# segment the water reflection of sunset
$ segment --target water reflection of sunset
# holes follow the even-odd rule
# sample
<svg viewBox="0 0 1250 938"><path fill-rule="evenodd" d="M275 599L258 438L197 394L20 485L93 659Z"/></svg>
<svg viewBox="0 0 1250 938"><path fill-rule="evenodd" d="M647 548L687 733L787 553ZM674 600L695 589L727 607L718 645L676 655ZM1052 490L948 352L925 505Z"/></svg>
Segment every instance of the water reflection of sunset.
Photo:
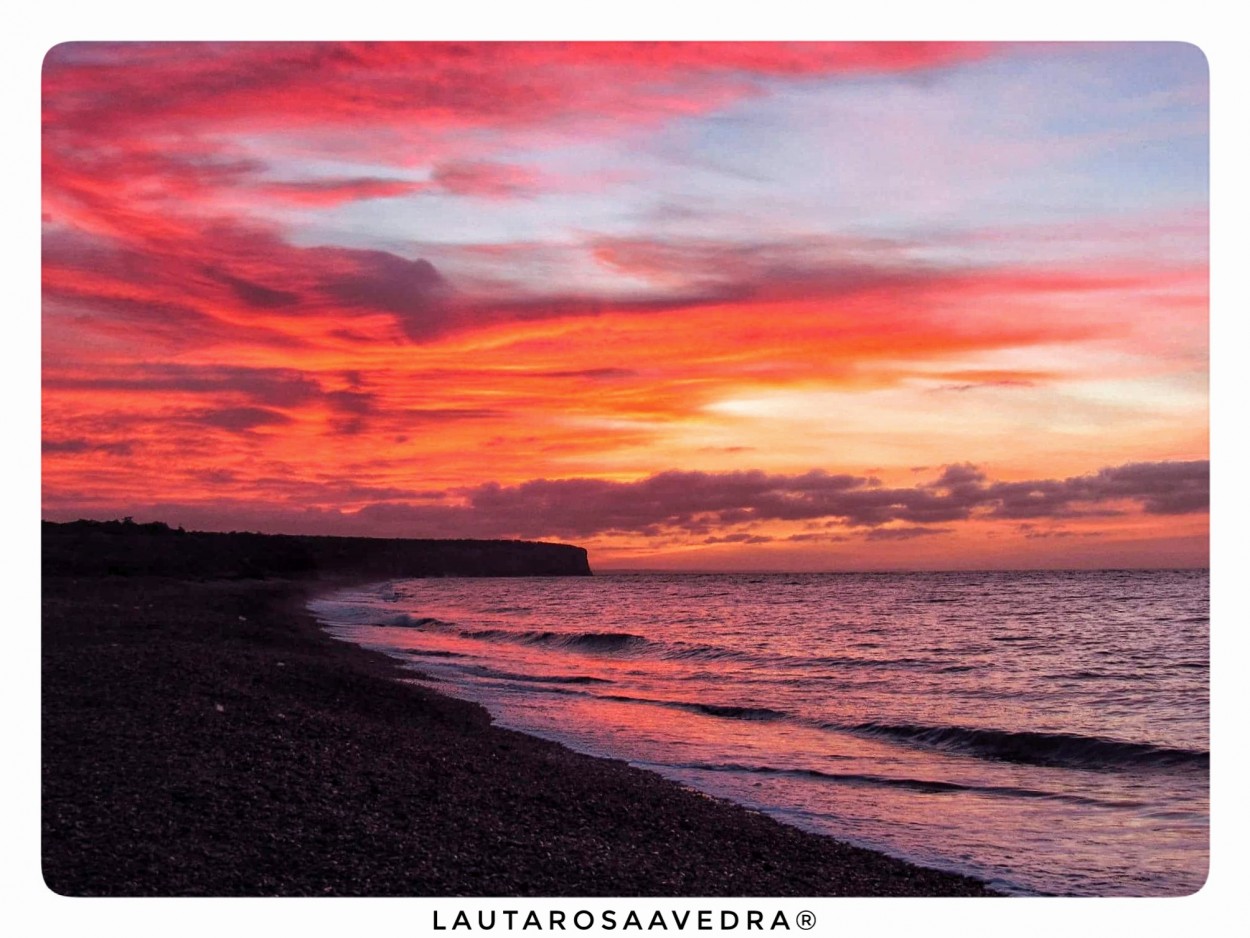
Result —
<svg viewBox="0 0 1250 938"><path fill-rule="evenodd" d="M348 590L313 601L311 608L335 637L385 651L409 667L413 682L484 704L498 724L647 768L700 790L757 808L794 825L985 879L1008 891L1093 895L1181 894L1200 884L1206 870L1209 761L1205 571L990 572L980 573L613 575L568 579L420 579Z"/></svg>

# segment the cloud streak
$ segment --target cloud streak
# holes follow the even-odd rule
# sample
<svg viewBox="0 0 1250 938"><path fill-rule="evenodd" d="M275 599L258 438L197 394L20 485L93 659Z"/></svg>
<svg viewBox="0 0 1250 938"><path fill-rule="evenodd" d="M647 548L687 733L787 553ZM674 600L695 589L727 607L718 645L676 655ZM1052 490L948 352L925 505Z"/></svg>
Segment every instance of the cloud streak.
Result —
<svg viewBox="0 0 1250 938"><path fill-rule="evenodd" d="M642 533L674 529L696 534L715 526L776 521L830 520L845 527L879 529L894 523L908 526L875 533L878 538L936 533L931 525L981 519L1058 519L1119 513L1125 504L1152 514L1181 514L1208 510L1210 469L1205 461L1126 464L1075 477L1014 482L992 481L971 464L948 466L935 480L909 488L886 487L873 477L812 471L797 475L770 474L758 471L725 473L665 472L633 483L592 480L538 480L511 487L488 485L465 492L466 508L478 515L560 536L583 537L606 533Z"/></svg>
<svg viewBox="0 0 1250 938"><path fill-rule="evenodd" d="M813 471L790 475L754 471L717 473L671 471L627 483L592 479L534 480L512 486L490 484L446 492L422 491L422 502L405 501L397 490L390 500L368 504L354 512L318 511L312 515L289 506L263 516L242 508L252 522L272 531L302 531L313 516L323 531L349 534L371 531L394 536L423 537L463 536L582 539L624 535L693 538L704 544L763 544L776 538L752 527L772 522L823 522L822 532L791 535L786 540L836 540L849 536L884 542L949 535L968 522L1030 519L1020 531L1035 534L1035 522L1117 517L1129 513L1175 516L1207 512L1209 504L1209 464L1205 461L1128 463L1069 478L994 482L972 464L949 465L930 481L908 487L888 487L874 477ZM172 507L155 511L185 511L193 524L200 512ZM303 489L305 498L315 497L313 489Z"/></svg>

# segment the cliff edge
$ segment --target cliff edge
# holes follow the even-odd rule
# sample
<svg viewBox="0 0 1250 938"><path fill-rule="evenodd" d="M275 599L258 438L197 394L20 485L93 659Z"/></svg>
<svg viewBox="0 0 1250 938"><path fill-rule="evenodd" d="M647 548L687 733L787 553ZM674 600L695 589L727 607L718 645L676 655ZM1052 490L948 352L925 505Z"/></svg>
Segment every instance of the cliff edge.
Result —
<svg viewBox="0 0 1250 938"><path fill-rule="evenodd" d="M78 521L67 523L42 522L42 562L44 575L97 576L172 576L209 579L353 575L388 578L447 576L591 576L586 549L574 545L509 540L435 539L394 539L298 535L275 535L244 532L188 532L159 523L139 524L127 521Z"/></svg>

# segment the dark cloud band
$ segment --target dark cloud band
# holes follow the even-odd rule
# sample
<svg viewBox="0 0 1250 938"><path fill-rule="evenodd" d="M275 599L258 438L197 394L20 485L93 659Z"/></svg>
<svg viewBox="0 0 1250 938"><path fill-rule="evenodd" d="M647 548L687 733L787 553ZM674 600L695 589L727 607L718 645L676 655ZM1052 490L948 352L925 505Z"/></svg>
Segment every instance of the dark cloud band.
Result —
<svg viewBox="0 0 1250 938"><path fill-rule="evenodd" d="M972 464L947 465L935 479L912 487L886 487L872 477L814 471L791 475L755 471L718 473L668 471L629 483L592 479L534 480L510 487L495 483L449 492L360 492L384 497L354 512L293 507L317 501L317 492L301 489L287 505L261 511L253 505L217 505L210 515L235 519L233 524L271 531L422 537L507 537L581 539L617 535L694 540L704 543L763 543L771 535L750 528L761 522L800 522L822 525L821 533L792 535L787 540L839 540L851 535L883 541L947 534L954 523L978 520L1060 521L1091 516L1108 517L1134 510L1162 516L1205 512L1209 505L1209 462L1197 460L1131 463L1069 478L1013 482L993 481ZM151 506L153 514L173 523L213 525L196 506ZM343 492L325 492L337 501Z"/></svg>

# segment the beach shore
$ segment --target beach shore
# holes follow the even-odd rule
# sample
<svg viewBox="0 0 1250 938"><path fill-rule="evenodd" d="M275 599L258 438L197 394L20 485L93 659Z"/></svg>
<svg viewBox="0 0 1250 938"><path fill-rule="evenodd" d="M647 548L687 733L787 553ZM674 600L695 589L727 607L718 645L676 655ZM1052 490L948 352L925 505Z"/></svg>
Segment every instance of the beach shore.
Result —
<svg viewBox="0 0 1250 938"><path fill-rule="evenodd" d="M307 599L336 585L328 579L205 579L141 576L70 576L45 573L43 585L42 716L42 859L45 882L56 893L79 896L280 895L455 896L967 896L992 894L981 882L916 866L789 827L619 762L580 755L554 743L494 727L483 708L395 678L407 675L389 658L329 639L303 607Z"/></svg>

